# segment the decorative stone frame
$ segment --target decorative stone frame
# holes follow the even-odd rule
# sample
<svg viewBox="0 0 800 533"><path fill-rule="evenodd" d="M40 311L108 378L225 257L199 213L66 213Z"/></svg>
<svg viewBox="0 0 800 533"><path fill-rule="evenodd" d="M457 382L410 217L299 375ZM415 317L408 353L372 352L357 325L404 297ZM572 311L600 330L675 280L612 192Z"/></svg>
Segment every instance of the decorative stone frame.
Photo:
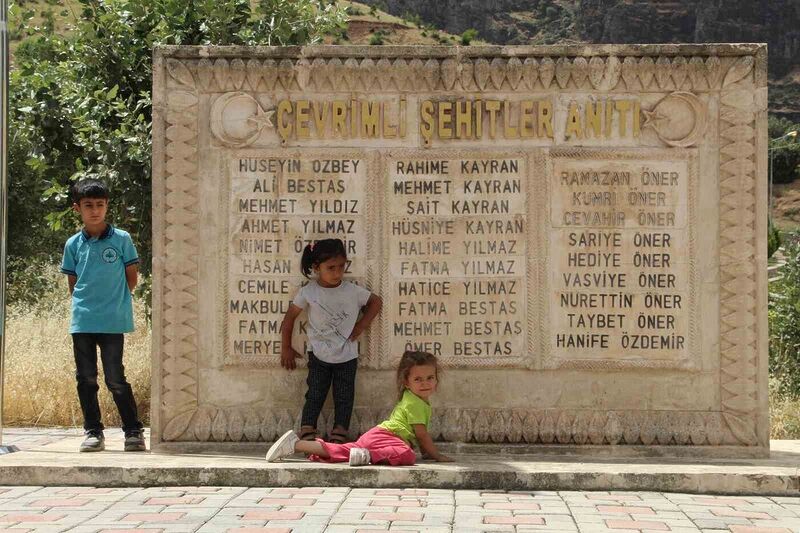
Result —
<svg viewBox="0 0 800 533"><path fill-rule="evenodd" d="M765 45L655 45L633 46L602 45L538 47L158 47L153 60L153 335L152 442L268 441L298 421L291 410L256 402L241 406L216 405L199 391L200 332L205 328L198 309L206 287L200 273L202 232L201 192L198 188L199 150L208 144L205 96L210 92L334 90L363 91L483 91L566 90L691 92L710 95L719 104L710 118L718 135L719 151L702 155L718 162L719 214L718 218L719 374L718 408L705 411L666 411L567 409L540 409L517 406L479 408L448 406L436 410L431 433L448 441L627 445L697 446L718 454L761 455L768 453L766 238L766 126L767 58ZM353 431L364 431L382 418L388 407L356 407ZM371 350L381 347L380 335L372 335Z"/></svg>

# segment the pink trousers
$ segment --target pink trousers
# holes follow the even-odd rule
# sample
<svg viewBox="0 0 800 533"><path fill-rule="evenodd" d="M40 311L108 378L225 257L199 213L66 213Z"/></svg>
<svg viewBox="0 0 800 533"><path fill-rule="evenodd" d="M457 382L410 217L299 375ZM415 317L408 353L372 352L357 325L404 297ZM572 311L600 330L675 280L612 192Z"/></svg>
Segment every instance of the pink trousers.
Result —
<svg viewBox="0 0 800 533"><path fill-rule="evenodd" d="M363 434L357 441L343 444L330 443L317 439L326 451L330 457L326 459L316 455L310 455L309 459L313 461L336 463L336 462L348 462L350 449L355 448L364 448L369 450L372 464L388 464L392 466L410 466L415 464L415 454L413 450L408 444L395 434L382 428L375 427Z"/></svg>

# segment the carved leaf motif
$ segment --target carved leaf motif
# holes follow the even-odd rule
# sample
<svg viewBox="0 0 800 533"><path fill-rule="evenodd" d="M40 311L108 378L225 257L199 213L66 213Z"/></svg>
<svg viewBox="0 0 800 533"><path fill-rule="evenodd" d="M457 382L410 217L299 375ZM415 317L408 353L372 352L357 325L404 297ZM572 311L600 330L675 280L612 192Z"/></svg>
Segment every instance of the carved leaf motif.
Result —
<svg viewBox="0 0 800 533"><path fill-rule="evenodd" d="M198 99L196 95L187 91L170 91L167 97L167 103L171 111L172 109L180 112L184 112L186 108L196 105L198 103Z"/></svg>
<svg viewBox="0 0 800 533"><path fill-rule="evenodd" d="M697 446L704 445L706 441L706 435L705 424L702 415L698 413L694 413L690 415L687 429L689 438L692 444Z"/></svg>
<svg viewBox="0 0 800 533"><path fill-rule="evenodd" d="M258 441L260 437L261 423L260 418L255 410L251 408L246 410L244 420L243 434L246 440L250 442L254 442Z"/></svg>
<svg viewBox="0 0 800 533"><path fill-rule="evenodd" d="M753 429L753 421L751 420L728 413L723 412L722 415L727 423L736 440L748 446L756 446L758 443L758 437Z"/></svg>
<svg viewBox="0 0 800 533"><path fill-rule="evenodd" d="M687 62L685 58L680 56L673 59L672 64L672 77L675 84L675 88L680 91L686 78L688 74L687 68Z"/></svg>
<svg viewBox="0 0 800 533"><path fill-rule="evenodd" d="M613 89L618 85L622 70L622 64L616 56L610 56L606 62L606 74L605 79L606 83L605 87L609 90Z"/></svg>
<svg viewBox="0 0 800 533"><path fill-rule="evenodd" d="M567 87L572 73L572 65L569 59L565 57L561 57L556 61L555 68L555 76L559 87L563 89Z"/></svg>
<svg viewBox="0 0 800 533"><path fill-rule="evenodd" d="M278 75L278 70L277 65L275 61L271 59L265 59L262 65L262 78L267 90L272 90L275 86L277 81Z"/></svg>
<svg viewBox="0 0 800 533"><path fill-rule="evenodd" d="M622 67L622 77L625 82L627 90L635 90L634 86L638 78L639 70L636 58L629 56L624 59Z"/></svg>
<svg viewBox="0 0 800 533"><path fill-rule="evenodd" d="M273 442L277 437L278 428L276 420L273 413L269 410L265 410L262 415L262 418L260 426L260 433L263 440L267 442Z"/></svg>
<svg viewBox="0 0 800 533"><path fill-rule="evenodd" d="M328 81L328 63L320 57L315 57L311 64L311 82L316 90L320 91L326 88Z"/></svg>
<svg viewBox="0 0 800 533"><path fill-rule="evenodd" d="M656 442L657 434L657 428L655 422L655 416L644 414L641 421L640 430L640 439L644 445L650 445Z"/></svg>
<svg viewBox="0 0 800 533"><path fill-rule="evenodd" d="M689 60L689 76L691 80L693 90L696 91L705 87L706 82L705 77L705 64L702 58L695 56Z"/></svg>
<svg viewBox="0 0 800 533"><path fill-rule="evenodd" d="M446 441L451 442L464 441L464 434L462 425L460 423L459 411L455 409L447 409L443 417L442 426L442 436Z"/></svg>
<svg viewBox="0 0 800 533"><path fill-rule="evenodd" d="M168 58L166 64L168 73L179 84L191 87L195 85L194 77L188 67L182 61L172 58Z"/></svg>
<svg viewBox="0 0 800 533"><path fill-rule="evenodd" d="M280 61L278 68L278 77L284 89L288 91L292 89L292 84L294 80L295 71L293 63L289 58Z"/></svg>
<svg viewBox="0 0 800 533"><path fill-rule="evenodd" d="M523 429L525 421L525 415L524 411L514 409L511 413L508 425L507 436L510 443L520 443L523 439Z"/></svg>
<svg viewBox="0 0 800 533"><path fill-rule="evenodd" d="M524 418L522 428L522 435L525 441L530 444L535 444L539 439L539 421L536 412L532 411L529 411Z"/></svg>
<svg viewBox="0 0 800 533"><path fill-rule="evenodd" d="M640 59L638 69L640 82L644 89L648 89L653 79L655 72L655 65L652 57L647 56Z"/></svg>
<svg viewBox="0 0 800 533"><path fill-rule="evenodd" d="M490 423L489 433L489 437L491 441L498 444L504 442L506 435L508 432L506 415L496 411L494 414L489 413L488 415Z"/></svg>
<svg viewBox="0 0 800 533"><path fill-rule="evenodd" d="M219 57L213 64L214 77L217 85L220 90L230 90L230 86L228 85L229 71L229 65L227 60Z"/></svg>
<svg viewBox="0 0 800 533"><path fill-rule="evenodd" d="M250 59L245 63L246 76L249 87L253 91L259 91L259 84L261 80L261 62L257 59Z"/></svg>
<svg viewBox="0 0 800 533"><path fill-rule="evenodd" d="M534 58L530 57L525 59L522 68L522 75L526 88L534 90L538 76L538 61Z"/></svg>
<svg viewBox="0 0 800 533"><path fill-rule="evenodd" d="M711 56L705 60L705 73L708 86L712 89L718 87L720 81L721 73L722 72L720 59L716 56Z"/></svg>
<svg viewBox="0 0 800 533"><path fill-rule="evenodd" d="M218 409L215 416L214 416L211 428L211 433L212 439L216 442L221 442L225 441L227 434L227 422L224 410Z"/></svg>
<svg viewBox="0 0 800 533"><path fill-rule="evenodd" d="M478 410L478 412L473 425L473 435L476 442L481 443L486 443L490 441L490 431L491 431L489 418L490 416L486 410Z"/></svg>
<svg viewBox="0 0 800 533"><path fill-rule="evenodd" d="M623 437L626 444L633 445L638 443L641 433L641 425L639 416L635 413L626 413L625 415L623 427Z"/></svg>
<svg viewBox="0 0 800 533"><path fill-rule="evenodd" d="M575 443L580 445L585 444L588 440L588 427L591 413L587 412L578 412L575 417L571 428L572 438Z"/></svg>
<svg viewBox="0 0 800 533"><path fill-rule="evenodd" d="M588 63L588 74L591 85L594 89L598 89L602 86L605 69L605 62L599 56L593 56Z"/></svg>
<svg viewBox="0 0 800 533"><path fill-rule="evenodd" d="M720 135L724 138L734 142L749 142L754 138L755 130L751 126L745 125L741 125L739 126L734 126L721 130Z"/></svg>
<svg viewBox="0 0 800 533"><path fill-rule="evenodd" d="M588 61L583 57L578 57L573 61L572 68L572 78L578 88L585 88L587 78L589 74Z"/></svg>
<svg viewBox="0 0 800 533"><path fill-rule="evenodd" d="M670 84L672 67L670 60L666 56L661 56L656 60L655 67L655 79L660 89L668 89Z"/></svg>
<svg viewBox="0 0 800 533"><path fill-rule="evenodd" d="M345 73L344 66L339 58L332 58L328 63L327 72L328 76L328 80L332 88L336 89L345 88L349 88L345 79Z"/></svg>
<svg viewBox="0 0 800 533"><path fill-rule="evenodd" d="M234 58L230 63L230 76L233 83L233 88L236 90L240 90L244 83L246 77L246 73L244 61L239 58Z"/></svg>
<svg viewBox="0 0 800 533"><path fill-rule="evenodd" d="M211 437L212 417L213 411L206 407L201 407L197 412L193 424L193 429L196 439L201 442L207 442Z"/></svg>
<svg viewBox="0 0 800 533"><path fill-rule="evenodd" d="M289 429L294 428L295 424L294 418L290 412L285 409L281 409L276 415L276 435L280 435Z"/></svg>
<svg viewBox="0 0 800 533"><path fill-rule="evenodd" d="M706 434L709 444L713 446L719 446L724 440L723 430L722 428L721 419L718 413L710 413L706 415Z"/></svg>
<svg viewBox="0 0 800 533"><path fill-rule="evenodd" d="M297 80L299 85L301 89L306 89L309 85L311 79L311 75L312 67L310 62L305 58L301 58L297 63L296 67L297 71Z"/></svg>
<svg viewBox="0 0 800 533"><path fill-rule="evenodd" d="M375 82L375 74L376 74L374 61L370 58L366 58L362 60L359 66L360 72L360 77L362 81L364 88L368 91L372 89Z"/></svg>
<svg viewBox="0 0 800 533"><path fill-rule="evenodd" d="M384 57L379 60L376 64L376 69L379 86L384 90L388 89L392 86L391 67L391 63L388 59Z"/></svg>
<svg viewBox="0 0 800 533"><path fill-rule="evenodd" d="M237 442L241 441L244 433L244 418L238 409L232 409L228 414L227 432L231 441Z"/></svg>
<svg viewBox="0 0 800 533"><path fill-rule="evenodd" d="M587 437L591 444L598 445L602 445L604 441L606 421L605 416L600 412L594 412L589 420L587 428Z"/></svg>
<svg viewBox="0 0 800 533"><path fill-rule="evenodd" d="M190 410L176 416L169 420L164 429L162 434L165 441L174 441L179 439L186 431L195 412L194 410Z"/></svg>
<svg viewBox="0 0 800 533"><path fill-rule="evenodd" d="M441 70L441 78L445 89L450 91L453 87L458 73L458 65L456 61L450 57L441 62L440 68Z"/></svg>
<svg viewBox="0 0 800 533"><path fill-rule="evenodd" d="M506 69L506 77L512 89L512 90L516 90L522 78L522 63L517 57L513 57L508 61Z"/></svg>
<svg viewBox="0 0 800 533"><path fill-rule="evenodd" d="M431 417L428 427L429 434L433 440L439 440L442 434L443 417L443 413L439 410L434 410Z"/></svg>
<svg viewBox="0 0 800 533"><path fill-rule="evenodd" d="M672 444L673 434L672 428L679 425L679 421L671 417L670 413L662 412L652 417L656 431L656 438L659 444L664 445L668 445Z"/></svg>
<svg viewBox="0 0 800 533"><path fill-rule="evenodd" d="M407 63L404 59L401 58L394 61L392 70L393 74L393 79L395 80L395 84L398 90L403 90L407 88L409 84L408 80L409 78L409 67Z"/></svg>
<svg viewBox="0 0 800 533"><path fill-rule="evenodd" d="M690 436L689 427L693 418L692 414L684 415L680 415L673 413L667 413L667 421L672 429L673 437L676 445L687 445L690 440Z"/></svg>
<svg viewBox="0 0 800 533"><path fill-rule="evenodd" d="M424 70L424 78L426 82L428 89L432 91L436 89L438 83L439 71L439 62L435 59L431 58L425 63Z"/></svg>
<svg viewBox="0 0 800 533"><path fill-rule="evenodd" d="M422 84L424 80L424 69L425 71L424 63L420 59L416 58L409 63L410 77L410 86L417 90L424 90Z"/></svg>
<svg viewBox="0 0 800 533"><path fill-rule="evenodd" d="M488 61L484 58L480 58L475 61L474 67L475 73L475 81L479 89L483 91L485 89L489 79L490 73L490 66Z"/></svg>
<svg viewBox="0 0 800 533"><path fill-rule="evenodd" d="M556 441L556 421L551 412L549 411L545 411L539 427L539 434L540 438L543 443L551 443Z"/></svg>
<svg viewBox="0 0 800 533"><path fill-rule="evenodd" d="M554 77L555 73L555 64L551 58L546 57L541 60L539 67L539 78L542 84L544 89L548 89Z"/></svg>
<svg viewBox="0 0 800 533"><path fill-rule="evenodd" d="M606 439L610 445L616 445L622 440L623 436L622 424L618 412L612 411L608 413L604 431Z"/></svg>
<svg viewBox="0 0 800 533"><path fill-rule="evenodd" d="M754 115L751 111L738 109L728 106L722 106L720 113L720 118L726 122L735 125L743 125L752 123L754 119Z"/></svg>
<svg viewBox="0 0 800 533"><path fill-rule="evenodd" d="M469 90L475 87L474 70L474 66L471 60L467 59L461 61L459 68L459 78L461 83L462 89Z"/></svg>
<svg viewBox="0 0 800 533"><path fill-rule="evenodd" d="M210 60L203 58L198 61L197 68L197 74L200 85L201 88L206 91L212 91L214 80L213 65Z"/></svg>
<svg viewBox="0 0 800 533"><path fill-rule="evenodd" d="M727 72L724 79L722 86L727 87L743 79L752 71L754 64L754 60L753 56L744 56L737 59Z"/></svg>
<svg viewBox="0 0 800 533"><path fill-rule="evenodd" d="M567 444L571 441L572 425L572 418L566 411L562 411L556 424L556 438L559 444Z"/></svg>
<svg viewBox="0 0 800 533"><path fill-rule="evenodd" d="M505 77L506 61L501 58L494 58L491 63L490 68L490 76L492 84L495 89L500 90L503 84Z"/></svg>

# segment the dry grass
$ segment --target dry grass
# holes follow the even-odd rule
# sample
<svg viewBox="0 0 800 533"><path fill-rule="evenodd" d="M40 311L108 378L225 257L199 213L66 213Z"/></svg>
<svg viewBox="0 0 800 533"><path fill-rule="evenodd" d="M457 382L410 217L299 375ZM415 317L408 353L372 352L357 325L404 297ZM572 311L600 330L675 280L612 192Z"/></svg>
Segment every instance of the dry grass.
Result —
<svg viewBox="0 0 800 533"><path fill-rule="evenodd" d="M800 398L789 398L781 396L777 393L777 385L773 379L770 383L770 437L773 439L800 439Z"/></svg>
<svg viewBox="0 0 800 533"><path fill-rule="evenodd" d="M3 404L3 420L6 425L27 426L82 426L82 417L77 395L71 337L68 332L70 320L70 304L65 277L53 271L53 275L62 277L58 292L35 307L20 305L10 306L7 311L6 334L5 380ZM126 335L124 358L126 375L132 386L142 420L146 425L149 420L150 382L150 328L146 321L142 302L134 302L136 332ZM103 383L101 370L99 398L104 424L109 427L120 426L118 413L111 396Z"/></svg>

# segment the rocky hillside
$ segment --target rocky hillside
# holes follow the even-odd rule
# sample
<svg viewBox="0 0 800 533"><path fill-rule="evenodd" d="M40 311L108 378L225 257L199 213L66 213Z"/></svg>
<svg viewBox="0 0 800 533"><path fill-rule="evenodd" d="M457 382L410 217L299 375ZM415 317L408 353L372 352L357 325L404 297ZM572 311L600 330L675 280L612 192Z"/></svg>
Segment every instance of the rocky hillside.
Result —
<svg viewBox="0 0 800 533"><path fill-rule="evenodd" d="M560 42L620 43L698 42L765 42L769 43L771 89L770 98L772 112L800 122L800 1L796 0L361 0L399 16L417 15L426 22L453 34L459 34L470 28L476 29L481 39L498 44L550 44Z"/></svg>

